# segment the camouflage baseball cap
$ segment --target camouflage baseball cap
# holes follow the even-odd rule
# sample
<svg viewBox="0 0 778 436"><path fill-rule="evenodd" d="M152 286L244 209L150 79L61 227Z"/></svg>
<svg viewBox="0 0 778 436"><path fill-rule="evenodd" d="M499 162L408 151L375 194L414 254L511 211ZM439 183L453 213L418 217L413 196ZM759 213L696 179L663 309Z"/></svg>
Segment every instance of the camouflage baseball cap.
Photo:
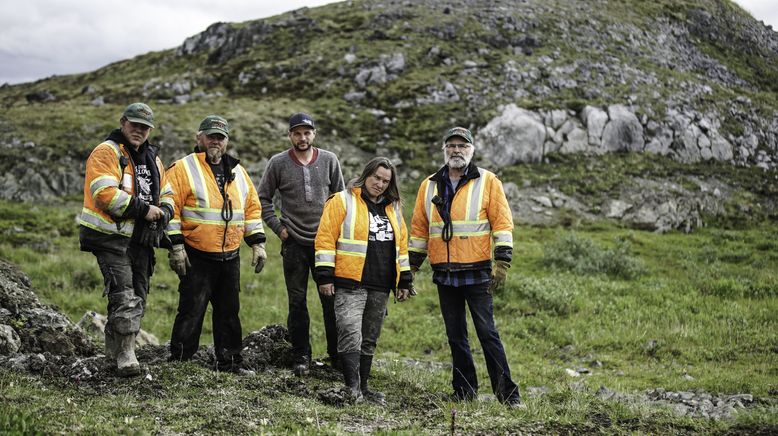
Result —
<svg viewBox="0 0 778 436"><path fill-rule="evenodd" d="M464 139L468 143L473 144L473 138L472 133L468 129L461 127L455 127L448 130L445 135L443 142L446 143L451 137L458 136Z"/></svg>
<svg viewBox="0 0 778 436"><path fill-rule="evenodd" d="M155 127L153 123L153 110L147 105L140 102L130 104L126 107L122 115L125 118L131 122L143 124L153 128Z"/></svg>
<svg viewBox="0 0 778 436"><path fill-rule="evenodd" d="M225 137L229 138L229 124L226 119L220 116L216 115L209 115L200 123L199 130L207 135L215 133L219 133L224 135Z"/></svg>

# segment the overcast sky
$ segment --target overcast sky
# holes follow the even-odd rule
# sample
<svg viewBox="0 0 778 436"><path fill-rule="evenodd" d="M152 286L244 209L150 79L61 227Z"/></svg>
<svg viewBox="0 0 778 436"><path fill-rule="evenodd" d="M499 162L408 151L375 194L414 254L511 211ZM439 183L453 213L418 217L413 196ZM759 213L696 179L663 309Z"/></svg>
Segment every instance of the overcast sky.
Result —
<svg viewBox="0 0 778 436"><path fill-rule="evenodd" d="M152 51L167 49L180 45L186 38L202 31L215 21L238 22L268 17L305 6L312 7L334 2L330 0L226 0L216 1L194 0L138 0L132 1L96 0L0 0L0 83L21 83L50 76L91 71L110 63ZM754 16L778 30L778 0L736 0Z"/></svg>

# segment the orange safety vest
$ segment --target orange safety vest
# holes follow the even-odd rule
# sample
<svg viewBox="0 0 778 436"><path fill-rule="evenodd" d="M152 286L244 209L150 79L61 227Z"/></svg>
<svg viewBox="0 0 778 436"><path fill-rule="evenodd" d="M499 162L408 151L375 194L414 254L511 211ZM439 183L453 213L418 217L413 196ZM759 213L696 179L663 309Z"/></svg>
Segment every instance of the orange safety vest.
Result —
<svg viewBox="0 0 778 436"><path fill-rule="evenodd" d="M447 243L442 237L444 222L432 200L438 195L437 183L427 178L422 182L418 191L411 226L410 251L427 256L433 269L464 270L490 267L493 248L502 246L512 248L513 244L513 225L512 214L500 181L492 172L478 167L480 176L469 180L455 192L450 209L452 237Z"/></svg>
<svg viewBox="0 0 778 436"><path fill-rule="evenodd" d="M231 205L231 216L228 208L224 208L224 198L220 192L213 173L206 159L206 152L191 153L170 166L168 179L172 189L174 217L169 222L166 231L175 244L176 236L183 237L185 244L199 251L210 253L231 252L239 249L241 237L246 238L259 233L265 234L261 218L261 208L257 193L251 180L244 168L239 164L230 170L232 175L225 183L225 191Z"/></svg>
<svg viewBox="0 0 778 436"><path fill-rule="evenodd" d="M94 148L87 161L84 188L84 197L82 210L78 220L79 224L102 233L123 235L128 237L132 235L134 224L134 218L118 220L128 207L135 192L134 167L128 151L121 145L112 140L107 140ZM156 156L156 162L160 176L160 203L170 200L171 191L165 190L166 180L166 173L160 158ZM128 163L123 169L120 160L123 155Z"/></svg>
<svg viewBox="0 0 778 436"><path fill-rule="evenodd" d="M355 188L334 194L325 204L315 240L315 267L335 267L335 277L361 282L367 253L369 229L369 214L367 205L361 196L362 188ZM399 283L401 271L410 271L408 253L408 236L399 202L386 205L386 213L395 234L395 249L396 281L395 286Z"/></svg>

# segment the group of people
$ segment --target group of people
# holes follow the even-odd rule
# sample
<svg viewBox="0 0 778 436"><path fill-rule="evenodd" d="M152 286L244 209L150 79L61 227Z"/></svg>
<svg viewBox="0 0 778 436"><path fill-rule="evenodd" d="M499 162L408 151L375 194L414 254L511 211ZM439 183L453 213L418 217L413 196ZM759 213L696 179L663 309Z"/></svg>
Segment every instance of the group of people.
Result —
<svg viewBox="0 0 778 436"><path fill-rule="evenodd" d="M337 155L314 146L317 131L314 119L306 113L294 113L289 120L288 136L292 147L271 157L257 189L245 169L227 151L231 131L229 122L219 115L207 115L199 125L194 152L164 168L156 147L147 141L155 123L152 109L144 103L132 103L122 112L118 128L93 150L86 162L83 208L79 218L81 250L93 252L104 279L109 314L105 329L105 355L116 363L117 374L131 377L142 372L134 350L155 264L155 247L167 248L170 268L179 276L179 302L170 340L170 361L187 361L197 352L206 308L211 303L216 367L222 371L238 371L241 367L242 330L239 316L240 269L239 250L242 238L251 249L254 272L260 274L267 260L265 225L279 237L288 299L287 325L294 358L293 373L301 377L309 374L311 362L310 319L307 307L307 283L311 273L319 289L330 365L343 371L344 383L356 400L386 405L384 394L368 389L368 380L390 293L400 302L415 296L413 277L428 256L452 355L452 401L474 400L478 393L478 380L468 339L466 310L468 306L484 353L494 395L509 407L521 407L520 391L512 379L504 349L494 322L493 292L503 286L512 257L512 216L501 183L494 174L473 164L474 142L470 130L458 126L446 132L443 142L444 166L420 185L409 231L404 221L396 168L388 158L378 156L367 163L359 176L345 184Z"/></svg>

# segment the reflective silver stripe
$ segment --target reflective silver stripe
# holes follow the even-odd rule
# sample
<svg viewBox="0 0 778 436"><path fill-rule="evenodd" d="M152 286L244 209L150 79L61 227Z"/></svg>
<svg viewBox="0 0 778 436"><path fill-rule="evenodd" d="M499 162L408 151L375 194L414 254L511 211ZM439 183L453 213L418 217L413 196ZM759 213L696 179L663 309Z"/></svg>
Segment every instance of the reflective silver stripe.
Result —
<svg viewBox="0 0 778 436"><path fill-rule="evenodd" d="M119 189L117 189L116 193L109 203L107 207L110 214L117 216L121 216L129 204L131 200L131 196L124 191Z"/></svg>
<svg viewBox="0 0 778 436"><path fill-rule="evenodd" d="M336 249L339 254L350 255L354 255L362 257L366 256L367 248L367 241L361 241L350 239L343 239L341 238L337 240Z"/></svg>
<svg viewBox="0 0 778 436"><path fill-rule="evenodd" d="M196 207L201 208L210 208L210 201L206 187L206 182L204 177L204 173L201 167L200 163L195 154L190 154L182 160L182 162L187 173L191 192L192 192L196 202Z"/></svg>
<svg viewBox="0 0 778 436"><path fill-rule="evenodd" d="M237 183L240 198L242 207L245 208L249 189L244 171L239 170L240 166L236 166L233 170L233 174L235 174L235 179Z"/></svg>
<svg viewBox="0 0 778 436"><path fill-rule="evenodd" d="M166 204L170 206L171 208L171 210L175 210L174 203L175 203L174 199L173 199L169 197L165 197L167 198L163 198L160 200L160 204Z"/></svg>
<svg viewBox="0 0 778 436"><path fill-rule="evenodd" d="M432 198L436 195L437 191L437 184L432 181L428 180L428 184L424 203L428 221L430 224L432 221L432 209L433 207L432 202Z"/></svg>
<svg viewBox="0 0 778 436"><path fill-rule="evenodd" d="M426 253L427 251L428 243L426 239L411 237L409 243L409 251L412 251L422 253Z"/></svg>
<svg viewBox="0 0 778 436"><path fill-rule="evenodd" d="M173 192L171 184L168 181L163 187L160 193L160 197L173 194Z"/></svg>
<svg viewBox="0 0 778 436"><path fill-rule="evenodd" d="M97 193L104 189L108 187L118 187L119 181L114 177L110 175L104 175L96 178L91 182L90 187L90 192L93 199L94 199Z"/></svg>
<svg viewBox="0 0 778 436"><path fill-rule="evenodd" d="M473 179L468 188L467 199L467 209L465 215L465 219L471 221L477 221L479 218L479 214L483 200L486 183L484 183L485 173L480 167L478 169L480 177Z"/></svg>
<svg viewBox="0 0 778 436"><path fill-rule="evenodd" d="M490 224L488 220L475 220L473 221L455 221L452 223L452 227L454 235L460 234L481 233L489 233L491 229Z"/></svg>
<svg viewBox="0 0 778 436"><path fill-rule="evenodd" d="M410 269L409 256L407 255L401 255L403 256L399 256L398 261L400 266L400 270L402 271L408 269Z"/></svg>
<svg viewBox="0 0 778 436"><path fill-rule="evenodd" d="M508 231L497 231L493 232L492 236L494 240L496 246L502 246L513 247L513 237L512 232Z"/></svg>
<svg viewBox="0 0 778 436"><path fill-rule="evenodd" d="M354 238L354 234L356 223L356 197L352 192L342 191L337 195L340 195L343 202L346 213L341 228L341 240L351 240Z"/></svg>
<svg viewBox="0 0 778 436"><path fill-rule="evenodd" d="M225 222L222 218L222 213L221 209L193 208L185 206L181 213L181 217L187 221L196 222L207 224L215 224L219 225ZM244 212L241 208L240 210L233 210L233 218L230 224L243 224L244 218Z"/></svg>
<svg viewBox="0 0 778 436"><path fill-rule="evenodd" d="M319 250L315 252L315 266L322 266L335 267L335 251L327 250Z"/></svg>
<svg viewBox="0 0 778 436"><path fill-rule="evenodd" d="M127 221L123 222L121 227L117 230L116 223L108 221L98 214L86 208L82 208L78 223L94 230L104 233L115 234L120 234L126 236L130 236L132 233L134 225L132 221Z"/></svg>
<svg viewBox="0 0 778 436"><path fill-rule="evenodd" d="M264 233L264 229L263 224L261 219L254 220L249 220L245 221L245 236L250 236L257 233Z"/></svg>
<svg viewBox="0 0 778 436"><path fill-rule="evenodd" d="M166 231L170 234L181 234L181 223L179 219L171 219L166 227Z"/></svg>

